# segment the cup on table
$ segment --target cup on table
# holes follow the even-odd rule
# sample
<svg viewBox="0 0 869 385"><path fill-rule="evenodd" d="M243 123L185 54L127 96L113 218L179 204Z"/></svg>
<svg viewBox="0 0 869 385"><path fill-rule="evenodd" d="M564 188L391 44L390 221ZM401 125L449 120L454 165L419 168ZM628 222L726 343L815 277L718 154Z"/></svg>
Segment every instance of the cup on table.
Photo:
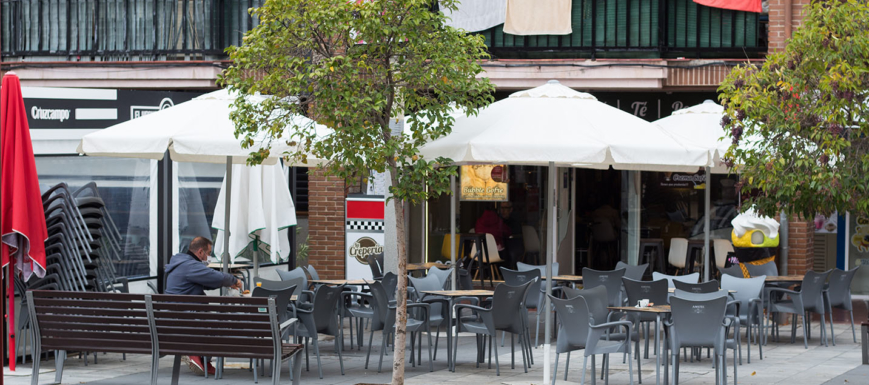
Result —
<svg viewBox="0 0 869 385"><path fill-rule="evenodd" d="M638 301L638 307L648 307L650 302L649 299L642 299Z"/></svg>

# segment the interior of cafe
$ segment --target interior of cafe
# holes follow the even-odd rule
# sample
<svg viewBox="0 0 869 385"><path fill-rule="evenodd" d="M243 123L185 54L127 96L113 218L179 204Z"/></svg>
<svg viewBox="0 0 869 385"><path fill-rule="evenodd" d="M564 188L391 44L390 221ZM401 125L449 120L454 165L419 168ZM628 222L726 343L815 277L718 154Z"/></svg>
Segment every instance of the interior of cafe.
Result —
<svg viewBox="0 0 869 385"><path fill-rule="evenodd" d="M702 265L704 229L704 188L711 188L710 239L729 239L732 228L730 222L737 214L736 175L712 174L710 186L706 186L706 176L702 170L696 173L650 172L569 168L558 168L557 205L556 215L558 227L556 256L560 274L580 274L584 267L602 270L613 269L619 261L634 264L651 263L651 270L675 273L676 267L670 264L670 253L686 253L691 268L699 271ZM457 260L469 262L474 242L460 242L463 234L491 233L496 245L489 255L500 266L515 268L517 262L535 265L544 264L549 237L546 224L549 218L547 167L503 165L473 165L460 167L460 174L456 179L456 203ZM410 262L450 261L450 196L443 195L413 207L408 216ZM672 249L671 240L687 239L688 250Z"/></svg>

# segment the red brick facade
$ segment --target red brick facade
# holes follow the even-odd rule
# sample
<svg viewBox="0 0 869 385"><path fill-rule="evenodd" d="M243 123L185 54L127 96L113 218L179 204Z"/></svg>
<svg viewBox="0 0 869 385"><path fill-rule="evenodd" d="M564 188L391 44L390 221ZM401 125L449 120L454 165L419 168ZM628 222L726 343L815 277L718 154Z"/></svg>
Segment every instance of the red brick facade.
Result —
<svg viewBox="0 0 869 385"><path fill-rule="evenodd" d="M811 2L808 0L769 0L769 33L768 37L769 41L768 45L770 51L775 51L783 49L786 45L786 41L790 36L786 36L787 30L785 20L787 16L787 9L790 8L791 14L791 34L801 25L804 14L805 14L804 7Z"/></svg>
<svg viewBox="0 0 869 385"><path fill-rule="evenodd" d="M309 263L316 267L321 279L343 279L345 275L345 251L344 240L345 228L344 224L345 214L345 182L339 178L324 176L322 171L312 168L309 172L309 247L308 255Z"/></svg>
<svg viewBox="0 0 869 385"><path fill-rule="evenodd" d="M788 275L802 275L813 268L814 254L814 248L813 244L814 234L814 226L812 222L793 217L789 222L788 243Z"/></svg>

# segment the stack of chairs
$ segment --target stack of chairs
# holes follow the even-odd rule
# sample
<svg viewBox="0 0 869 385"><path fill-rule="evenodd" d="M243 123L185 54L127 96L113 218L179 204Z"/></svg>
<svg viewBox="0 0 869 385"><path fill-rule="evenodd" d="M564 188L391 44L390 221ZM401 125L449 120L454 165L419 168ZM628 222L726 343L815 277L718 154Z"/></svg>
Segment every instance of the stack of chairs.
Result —
<svg viewBox="0 0 869 385"><path fill-rule="evenodd" d="M31 324L24 294L27 290L50 290L116 292L129 292L129 287L125 272L118 274L116 264L124 260L123 239L107 210L95 183L91 182L73 192L65 183L58 184L44 191L42 197L48 237L45 242L46 258L46 274L42 279L34 275L26 283L18 276L14 285L22 298L21 309L16 327L19 337L17 344L27 344ZM25 358L23 353L21 359L23 364Z"/></svg>

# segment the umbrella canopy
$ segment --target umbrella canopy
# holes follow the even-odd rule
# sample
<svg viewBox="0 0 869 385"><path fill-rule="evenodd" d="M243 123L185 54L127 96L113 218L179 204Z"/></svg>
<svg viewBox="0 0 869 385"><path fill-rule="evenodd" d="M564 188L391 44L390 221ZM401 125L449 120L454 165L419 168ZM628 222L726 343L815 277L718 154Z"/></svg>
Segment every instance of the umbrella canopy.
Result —
<svg viewBox="0 0 869 385"><path fill-rule="evenodd" d="M2 211L0 227L2 266L8 267L7 282L9 335L9 368L14 372L17 355L14 331L14 269L20 270L26 282L34 274L41 278L45 275L46 258L44 241L48 238L43 205L39 186L26 111L21 91L20 80L14 73L10 72L3 76L0 92L0 161L2 168L0 175L2 188L0 206Z"/></svg>
<svg viewBox="0 0 869 385"><path fill-rule="evenodd" d="M39 278L45 275L45 249L44 242L47 236L44 210L38 180L26 112L21 92L20 82L16 74L8 73L3 77L0 93L0 118L2 122L2 263L3 267L12 262L23 275L26 282L34 272Z"/></svg>
<svg viewBox="0 0 869 385"><path fill-rule="evenodd" d="M708 154L704 149L678 141L656 126L630 114L600 102L592 95L573 90L555 81L550 81L545 85L516 93L481 110L477 116L460 116L456 118L451 134L426 144L419 153L431 159L441 156L449 158L458 164L488 164L547 165L552 162L559 166L607 169L610 165L617 169L641 170L689 171L708 164Z"/></svg>
<svg viewBox="0 0 869 385"><path fill-rule="evenodd" d="M253 166L233 165L231 190L231 195L236 204L230 206L230 231L228 252L233 259L241 255L256 251L269 256L272 263L278 263L290 255L290 246L287 234L289 228L297 224L294 205L287 185L284 181L285 176L280 165ZM227 228L223 209L226 197L226 185L225 180L218 197L212 227L218 230L218 236L214 248L223 250L223 232Z"/></svg>
<svg viewBox="0 0 869 385"><path fill-rule="evenodd" d="M232 157L232 163L243 165L251 152L264 147L270 147L270 157L265 160L264 164L275 164L284 151L293 151L294 147L288 146L283 139L270 143L262 139L256 140L252 148L244 149L234 134L235 126L229 115L237 95L226 90L218 90L195 98L189 101L84 136L79 144L78 152L85 155L153 159L161 160L168 149L172 160L180 162L225 163L228 157ZM297 115L298 125L315 124L311 120ZM324 126L316 125L317 132L324 135L329 132ZM266 96L251 96L251 102L263 101ZM309 164L318 162L309 158Z"/></svg>
<svg viewBox="0 0 869 385"><path fill-rule="evenodd" d="M707 100L700 104L675 111L669 116L652 122L682 142L706 149L709 153L710 165L713 172L728 172L727 168L723 166L723 159L730 145L730 141L724 138L724 132L720 123L723 116L724 108L720 105L711 100Z"/></svg>

